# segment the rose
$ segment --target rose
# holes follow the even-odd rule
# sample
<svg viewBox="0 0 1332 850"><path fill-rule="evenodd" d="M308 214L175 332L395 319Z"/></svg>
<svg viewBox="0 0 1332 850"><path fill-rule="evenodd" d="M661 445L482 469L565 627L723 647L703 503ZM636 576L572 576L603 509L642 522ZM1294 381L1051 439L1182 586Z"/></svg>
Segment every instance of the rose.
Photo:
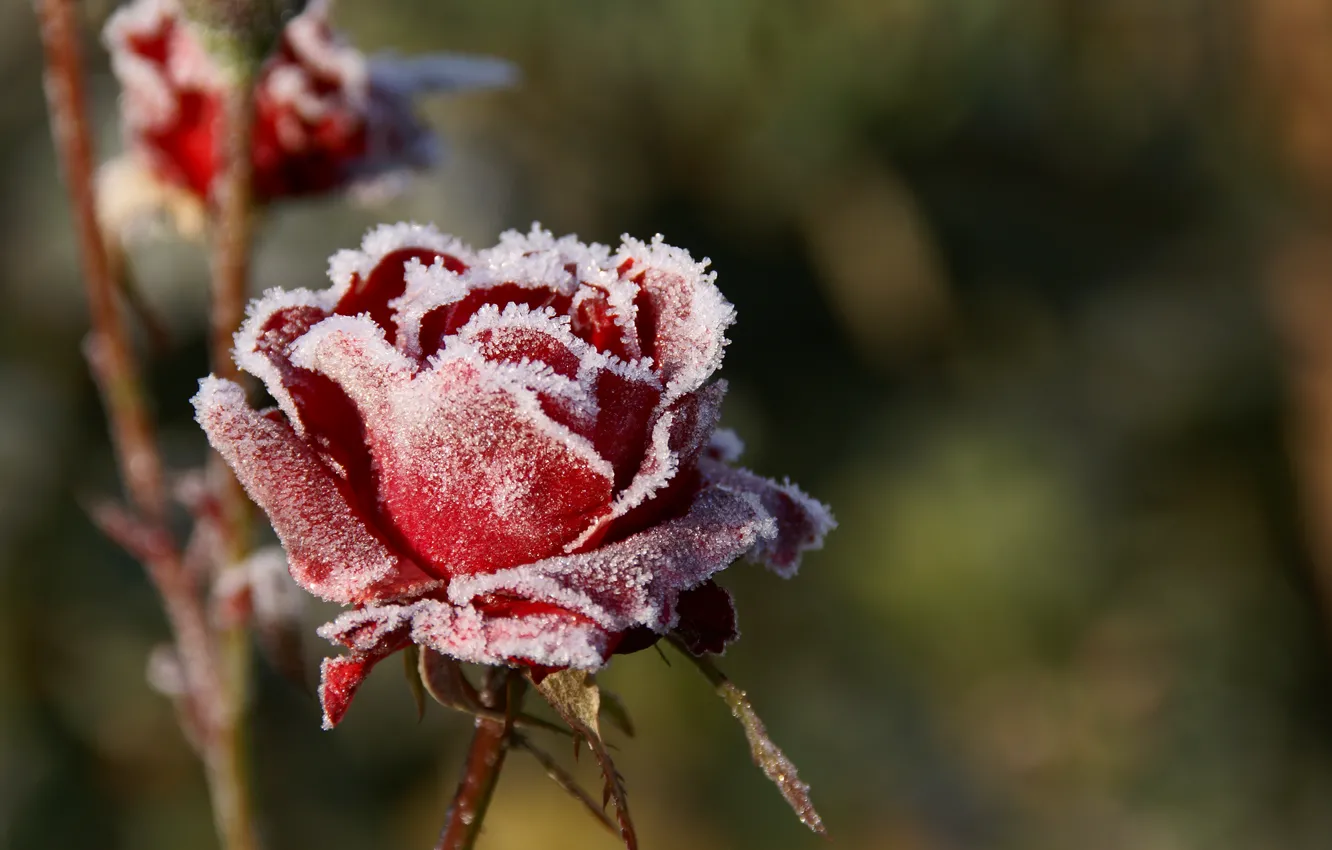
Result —
<svg viewBox="0 0 1332 850"><path fill-rule="evenodd" d="M329 262L333 288L319 292L272 290L253 305L235 346L237 364L262 380L279 407L262 412L250 408L239 385L209 377L194 400L200 424L254 499L267 513L286 550L295 581L317 596L356 607L320 630L351 653L324 662L322 692L326 726L338 723L356 689L377 660L414 642L466 662L597 669L614 653L637 650L672 631L696 653L720 652L736 634L731 597L710 578L744 554L788 577L833 524L827 509L794 488L731 466L741 447L732 433L714 429L726 384L709 380L720 364L733 311L704 269L680 249L626 238L618 252L540 231L505 233L497 247L475 252L427 227L397 224L370 232L359 251L342 251Z"/></svg>
<svg viewBox="0 0 1332 850"><path fill-rule="evenodd" d="M412 112L412 97L426 91L508 84L514 75L508 63L440 54L413 60L384 57L369 59L340 40L328 26L328 0L314 0L303 13L289 21L256 83L253 140L254 191L262 199L319 194L430 166L437 157L437 140ZM176 0L136 0L113 14L103 33L122 92L121 111L127 150L143 173L201 199L208 199L221 164L220 123L228 79L183 17Z"/></svg>

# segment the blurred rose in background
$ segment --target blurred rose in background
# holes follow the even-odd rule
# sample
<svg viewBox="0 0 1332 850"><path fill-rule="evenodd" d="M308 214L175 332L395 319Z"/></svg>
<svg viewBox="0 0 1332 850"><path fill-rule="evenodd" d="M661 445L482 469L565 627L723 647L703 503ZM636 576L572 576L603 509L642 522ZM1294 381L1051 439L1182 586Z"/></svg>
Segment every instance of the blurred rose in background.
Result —
<svg viewBox="0 0 1332 850"><path fill-rule="evenodd" d="M424 104L421 114L450 141L447 161L386 206L367 209L313 199L272 210L258 248L255 288L321 286L326 257L378 221L424 219L477 244L532 221L597 242L657 232L712 263L738 314L727 359L727 422L746 434L749 467L790 477L838 508L839 532L805 561L799 585L774 585L752 567L727 571L745 637L722 660L796 762L840 848L1148 850L1323 847L1332 831L1332 180L1332 11L1320 0L720 0L661 4L343 0L333 18L363 49L454 50L505 57L523 70L513 92ZM36 31L26 3L0 5L0 190L0 697L0 847L167 849L215 846L202 776L163 699L145 685L145 660L166 629L141 570L89 525L78 499L116 487L100 409L78 350L86 321L64 197L58 190L42 100ZM256 695L257 792L275 847L421 847L433 837L468 736L468 720L433 710L420 725L401 676L385 664L334 735L319 731L317 704L266 669ZM602 680L625 697L641 733L617 752L645 848L810 848L820 846L748 762L743 737L696 674L648 652L619 659ZM206 268L197 247L164 239L133 253L138 281L168 322L176 348L151 366L169 460L183 467L204 455L188 402L205 359ZM503 781L482 847L616 847L529 764L515 763ZM117 151L113 78L92 37L115 4L85 3L103 155ZM307 610L311 632L332 610Z"/></svg>

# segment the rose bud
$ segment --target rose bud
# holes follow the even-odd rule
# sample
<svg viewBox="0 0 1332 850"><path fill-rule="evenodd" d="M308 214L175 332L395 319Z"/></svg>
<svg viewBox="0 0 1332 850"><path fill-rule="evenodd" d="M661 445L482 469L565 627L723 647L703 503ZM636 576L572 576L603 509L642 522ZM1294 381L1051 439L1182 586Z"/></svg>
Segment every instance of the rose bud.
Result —
<svg viewBox="0 0 1332 850"><path fill-rule="evenodd" d="M341 40L329 26L327 0L315 0L287 23L256 81L253 144L254 191L260 200L316 195L347 188L378 188L407 172L432 166L439 154L437 139L413 112L412 101L420 93L508 85L516 76L512 66L500 60L439 54L413 59L385 56L368 58ZM135 0L113 14L103 33L115 75L122 86L121 115L127 153L111 170L107 190L127 197L107 199L122 220L142 206L175 206L183 195L206 202L222 162L221 116L229 77L205 49L197 32L185 20L176 0ZM151 182L151 187L136 186L134 180Z"/></svg>
<svg viewBox="0 0 1332 850"><path fill-rule="evenodd" d="M734 313L701 263L657 238L650 245L627 237L617 251L541 231L505 233L496 247L476 252L428 227L396 224L371 231L360 248L331 258L329 290L272 290L254 304L237 340L235 361L264 383L278 407L254 411L237 384L209 377L194 400L198 422L276 528L296 582L319 597L354 607L319 632L351 651L324 662L321 692L328 727L338 722L373 664L414 642L465 662L532 667L534 678L559 668L598 669L615 653L643 649L668 632L695 653L719 652L737 635L731 598L711 577L744 555L785 577L795 574L802 551L817 547L834 523L826 508L798 490L732 466L741 446L733 434L715 429L726 384L714 380Z"/></svg>

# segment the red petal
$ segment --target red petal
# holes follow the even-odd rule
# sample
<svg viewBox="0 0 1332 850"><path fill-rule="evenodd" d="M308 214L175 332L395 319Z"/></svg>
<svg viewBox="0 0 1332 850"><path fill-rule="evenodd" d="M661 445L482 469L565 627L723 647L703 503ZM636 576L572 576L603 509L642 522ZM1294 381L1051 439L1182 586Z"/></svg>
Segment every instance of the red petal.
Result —
<svg viewBox="0 0 1332 850"><path fill-rule="evenodd" d="M773 533L772 521L745 495L713 487L699 493L688 513L627 538L580 554L557 557L490 574L454 578L448 589L449 599L462 605L477 597L501 593L529 600L548 602L591 618L610 631L620 632L641 624L662 633L672 626L677 598L682 591L697 586Z"/></svg>
<svg viewBox="0 0 1332 850"><path fill-rule="evenodd" d="M543 411L535 389L538 376L515 378L471 352L440 360L431 369L408 377L408 364L393 365L401 358L364 319L332 318L304 339L296 362L315 368L337 381L357 404L378 463L379 504L402 538L436 571L444 575L488 571L548 557L588 528L610 503L612 473L585 440L550 419Z"/></svg>
<svg viewBox="0 0 1332 850"><path fill-rule="evenodd" d="M242 353L238 359L247 370L263 377L271 394L282 403L290 416L294 414L306 437L348 481L350 494L359 500L363 511L368 514L375 514L374 502L364 500L374 492L374 474L363 427L354 405L340 386L324 375L294 365L291 361L291 345L329 315L322 307L305 304L278 306L265 316L262 301L254 317L239 337L238 350L243 352L247 349L265 359L269 368Z"/></svg>
<svg viewBox="0 0 1332 850"><path fill-rule="evenodd" d="M580 361L579 353L571 351L565 340L543 329L526 325L516 326L499 324L479 331L468 338L488 361L500 363L519 363L525 360L543 363L551 368L555 373L568 378L577 377Z"/></svg>
<svg viewBox="0 0 1332 850"><path fill-rule="evenodd" d="M430 586L434 581L411 562L391 550L345 493L346 483L333 474L278 415L264 416L247 406L242 388L230 382L210 378L203 381L195 402L197 418L213 445L231 466L253 500L265 510L287 552L293 577L307 590L332 601L348 603L399 596Z"/></svg>
<svg viewBox="0 0 1332 850"><path fill-rule="evenodd" d="M519 304L535 309L551 307L559 314L566 312L570 302L569 296L544 287L527 287L517 283L505 283L472 291L459 301L433 310L425 315L421 321L420 342L423 357L428 358L439 351L443 346L445 338L455 333L476 315L484 306L491 305L502 308L510 304Z"/></svg>
<svg viewBox="0 0 1332 850"><path fill-rule="evenodd" d="M756 545L750 556L782 577L789 578L797 572L802 552L822 548L824 536L837 525L827 506L811 498L792 483L781 484L748 471L705 458L700 463L700 468L707 481L738 491L754 494L776 522L776 534Z"/></svg>
<svg viewBox="0 0 1332 850"><path fill-rule="evenodd" d="M423 600L415 605L412 641L463 661L485 664L519 664L558 668L596 669L603 665L611 650L612 638L604 629L585 616L554 606L523 604L498 608L493 614L470 605L458 607L436 600Z"/></svg>
<svg viewBox="0 0 1332 850"><path fill-rule="evenodd" d="M632 327L611 308L607 294L601 290L589 287L581 293L576 307L571 314L573 332L600 351L610 354L622 360L629 361L639 358L642 353Z"/></svg>
<svg viewBox="0 0 1332 850"><path fill-rule="evenodd" d="M692 391L703 385L721 364L725 329L734 321L734 309L721 295L712 281L713 275L705 272L706 262L696 263L685 251L667 246L658 237L649 245L626 237L618 258L620 271L640 287L635 301L637 333L642 350L654 359L654 366L664 377L672 394Z"/></svg>
<svg viewBox="0 0 1332 850"><path fill-rule="evenodd" d="M708 581L696 587L681 593L676 604L677 613L679 618L674 630L691 652L698 656L707 653L721 654L728 644L738 638L735 611L730 593L713 581Z"/></svg>
<svg viewBox="0 0 1332 850"><path fill-rule="evenodd" d="M335 309L336 314L352 316L367 312L384 332L390 345L396 340L397 328L389 302L403 295L406 288L405 265L415 259L426 267L440 259L450 271L462 265L457 258L420 247L408 247L387 253L367 275L355 274L348 289L342 296Z"/></svg>
<svg viewBox="0 0 1332 850"><path fill-rule="evenodd" d="M346 656L324 659L321 665L321 680L319 695L324 714L323 727L330 730L340 723L346 713L355 694L379 659L361 658Z"/></svg>
<svg viewBox="0 0 1332 850"><path fill-rule="evenodd" d="M623 492L599 539L603 542L619 540L685 512L700 486L697 461L720 415L720 406L726 390L725 382L719 380L698 391L681 396L669 409L669 434L664 447L654 441L646 454L630 488Z"/></svg>
<svg viewBox="0 0 1332 850"><path fill-rule="evenodd" d="M615 471L615 488L617 492L627 487L641 466L648 444L651 428L662 393L660 388L645 381L603 369L598 375L595 389L599 412L593 433L589 435L598 454L610 462Z"/></svg>

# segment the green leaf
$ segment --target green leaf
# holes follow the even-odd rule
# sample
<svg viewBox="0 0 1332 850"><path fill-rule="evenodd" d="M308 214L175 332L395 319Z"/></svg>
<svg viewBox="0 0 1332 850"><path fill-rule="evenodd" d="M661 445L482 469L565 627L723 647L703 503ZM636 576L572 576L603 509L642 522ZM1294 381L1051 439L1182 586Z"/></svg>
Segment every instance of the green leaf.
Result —
<svg viewBox="0 0 1332 850"><path fill-rule="evenodd" d="M717 692L726 702L744 730L754 761L774 783L799 818L809 829L827 838L827 832L809 796L809 786L800 781L795 766L770 739L764 725L757 715L745 692L733 684L707 657L696 656L675 638L671 638L672 644L698 667L714 686Z"/></svg>

